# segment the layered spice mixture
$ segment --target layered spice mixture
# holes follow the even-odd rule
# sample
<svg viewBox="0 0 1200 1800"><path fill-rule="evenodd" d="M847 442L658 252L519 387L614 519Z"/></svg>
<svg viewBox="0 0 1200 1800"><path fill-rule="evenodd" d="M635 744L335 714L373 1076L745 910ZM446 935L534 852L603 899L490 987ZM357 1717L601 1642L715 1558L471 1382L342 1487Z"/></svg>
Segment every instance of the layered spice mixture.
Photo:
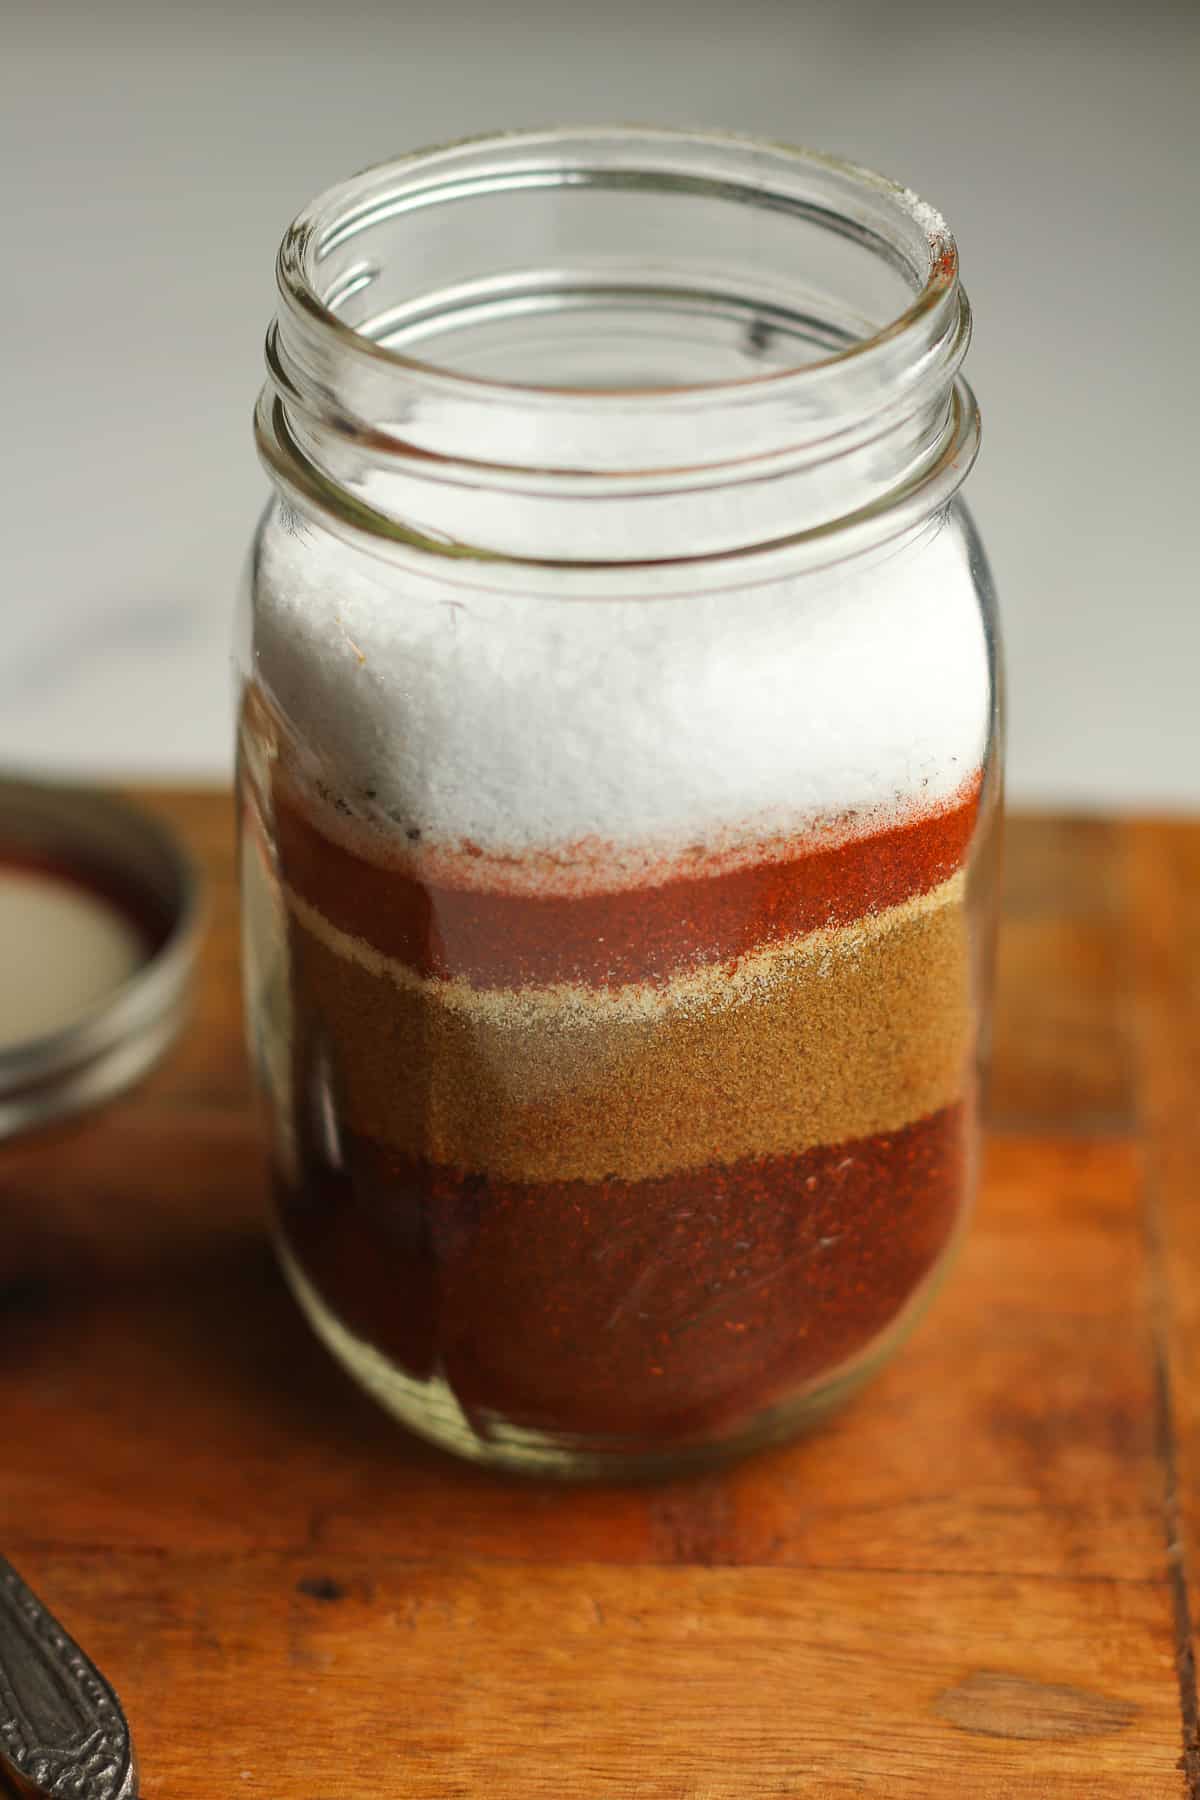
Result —
<svg viewBox="0 0 1200 1800"><path fill-rule="evenodd" d="M293 1260L340 1324L412 1382L436 1385L481 1438L511 1427L556 1438L661 1444L736 1434L757 1417L819 1387L868 1351L935 1269L954 1232L968 1186L972 1026L963 872L980 804L977 775L944 798L706 858L696 851L601 888L594 845L581 884L564 857L509 856L362 830L329 793L299 779L283 757L272 775L272 826L290 938L290 1144L280 1166L281 1224Z"/></svg>
<svg viewBox="0 0 1200 1800"><path fill-rule="evenodd" d="M292 1280L333 1348L399 1414L441 1440L501 1457L586 1452L652 1461L661 1449L754 1442L868 1366L934 1278L971 1190L976 938L965 886L983 820L991 709L989 651L962 527L952 520L822 574L672 597L579 599L397 577L384 559L348 561L336 540L290 516L261 539L255 573L254 669L244 694L242 737L248 986L255 1048L274 1128L282 1236Z"/></svg>

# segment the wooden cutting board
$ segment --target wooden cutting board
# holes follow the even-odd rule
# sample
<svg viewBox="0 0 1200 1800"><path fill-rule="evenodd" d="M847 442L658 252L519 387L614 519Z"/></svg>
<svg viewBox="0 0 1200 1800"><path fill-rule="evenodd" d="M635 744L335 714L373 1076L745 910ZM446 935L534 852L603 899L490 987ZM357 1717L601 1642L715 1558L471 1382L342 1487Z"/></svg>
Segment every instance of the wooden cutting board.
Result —
<svg viewBox="0 0 1200 1800"><path fill-rule="evenodd" d="M1189 1579L1200 1515L1200 825L1018 819L1010 832L989 1156L978 1218L959 1270L905 1353L855 1405L820 1434L722 1473L663 1487L576 1490L492 1477L411 1442L348 1383L309 1335L284 1291L267 1245L263 1173L241 1047L230 805L226 795L171 794L150 801L189 837L209 871L211 923L195 1019L168 1067L101 1119L0 1150L0 1543L112 1677L131 1714L148 1800L592 1799L781 1800L786 1796L1118 1796L1143 1800L1200 1792Z"/></svg>

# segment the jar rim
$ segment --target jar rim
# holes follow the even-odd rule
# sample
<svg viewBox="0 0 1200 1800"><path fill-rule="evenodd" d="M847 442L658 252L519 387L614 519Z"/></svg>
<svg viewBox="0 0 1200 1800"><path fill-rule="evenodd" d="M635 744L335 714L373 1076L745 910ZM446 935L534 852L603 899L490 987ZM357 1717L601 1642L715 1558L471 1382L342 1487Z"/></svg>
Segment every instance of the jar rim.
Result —
<svg viewBox="0 0 1200 1800"><path fill-rule="evenodd" d="M260 454L283 490L377 539L462 562L576 569L698 563L805 542L828 531L884 533L952 494L974 459L975 404L958 378L972 327L953 237L940 214L898 183L845 160L739 134L603 125L490 134L414 152L329 188L298 216L279 247L280 306L267 338L267 379L256 418ZM412 353L425 339L454 340L443 362ZM526 370L576 377L571 386L509 378Z"/></svg>
<svg viewBox="0 0 1200 1800"><path fill-rule="evenodd" d="M612 598L650 600L726 590L744 590L876 552L886 553L948 510L977 457L980 443L980 414L971 388L960 378L951 393L951 431L936 463L900 490L854 514L766 543L754 543L709 554L615 563L495 552L479 546L440 538L368 506L331 481L288 435L285 408L266 391L260 396L255 422L259 452L286 504L302 516L312 512L338 539L404 568L410 578L426 577L495 592L527 593L534 588L564 601Z"/></svg>
<svg viewBox="0 0 1200 1800"><path fill-rule="evenodd" d="M323 191L296 216L280 244L275 274L282 299L332 336L348 355L464 396L544 407L595 408L598 415L643 402L653 411L759 395L784 398L852 365L866 365L956 301L960 270L956 241L940 212L905 186L864 165L801 146L744 133L639 125L563 126L479 133L421 148L370 166ZM461 192L461 163L481 153L557 152L590 144L610 151L621 145L664 158L674 150L749 155L778 172L818 174L841 182L846 195L889 205L912 245L922 244L929 264L911 304L874 331L804 364L737 376L675 384L636 384L597 388L505 380L461 370L399 350L348 324L316 285L316 264L328 250L402 204L437 204ZM423 177L444 169L443 181L422 187ZM752 190L753 183L726 179L726 186ZM493 185L501 192L513 183L498 178ZM712 188L715 176L696 179Z"/></svg>

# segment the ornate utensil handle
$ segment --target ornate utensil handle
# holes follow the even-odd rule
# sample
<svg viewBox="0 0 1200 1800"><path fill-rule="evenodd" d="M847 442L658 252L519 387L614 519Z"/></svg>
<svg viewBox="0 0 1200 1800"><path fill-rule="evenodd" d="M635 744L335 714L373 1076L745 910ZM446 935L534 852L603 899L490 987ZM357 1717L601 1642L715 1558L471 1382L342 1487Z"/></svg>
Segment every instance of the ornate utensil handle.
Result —
<svg viewBox="0 0 1200 1800"><path fill-rule="evenodd" d="M28 1800L133 1800L137 1792L136 1766L127 1722L113 1689L4 1558L0 1556L0 1773Z"/></svg>

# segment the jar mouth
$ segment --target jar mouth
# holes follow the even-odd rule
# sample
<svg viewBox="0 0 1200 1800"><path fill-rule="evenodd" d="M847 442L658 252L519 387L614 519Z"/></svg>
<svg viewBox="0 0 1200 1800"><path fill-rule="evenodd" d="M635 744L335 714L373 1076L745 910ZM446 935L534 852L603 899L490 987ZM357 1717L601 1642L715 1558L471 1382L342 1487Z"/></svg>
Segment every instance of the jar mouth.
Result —
<svg viewBox="0 0 1200 1800"><path fill-rule="evenodd" d="M958 289L958 247L942 215L913 191L869 168L805 148L734 133L609 126L476 135L415 151L367 170L326 190L296 217L281 243L276 272L282 297L333 334L348 354L472 393L490 393L500 400L561 402L573 408L588 400L600 409L625 408L640 397L651 409L809 383L820 371L868 359L880 348L918 328ZM407 211L512 191L514 186L642 188L658 183L660 192L708 191L730 200L802 215L825 208L795 190L797 175L836 181L843 198L858 199L861 216L842 225L877 239L876 248L921 281L909 305L868 333L803 364L732 377L672 383L633 383L603 388L482 376L408 353L347 322L340 309L366 285L367 267L345 273L332 285L320 281L321 264L345 243ZM672 151L695 157L696 151L753 158L755 176L693 172L673 166ZM584 167L588 149L624 152L617 167ZM473 171L469 164L477 157L498 158L498 167ZM550 166L543 159L570 155L573 166Z"/></svg>
<svg viewBox="0 0 1200 1800"><path fill-rule="evenodd" d="M930 506L970 467L969 394L955 383L971 332L954 239L938 213L896 182L837 159L743 136L588 126L467 139L375 167L327 191L299 216L282 241L277 269L281 306L267 339L268 382L258 412L259 451L283 488L343 525L444 557L580 566L695 561L775 544L878 514L927 483Z"/></svg>

